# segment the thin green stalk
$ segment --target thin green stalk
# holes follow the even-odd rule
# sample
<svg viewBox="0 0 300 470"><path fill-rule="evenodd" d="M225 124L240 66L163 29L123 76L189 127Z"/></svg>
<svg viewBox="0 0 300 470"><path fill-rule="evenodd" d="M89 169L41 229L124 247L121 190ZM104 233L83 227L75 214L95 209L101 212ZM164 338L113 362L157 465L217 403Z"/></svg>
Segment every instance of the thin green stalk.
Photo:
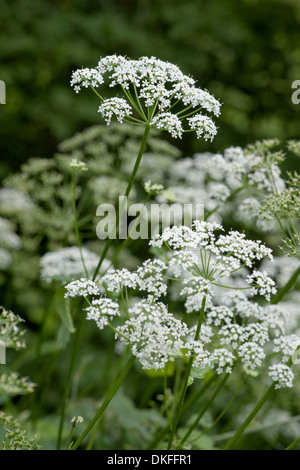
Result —
<svg viewBox="0 0 300 470"><path fill-rule="evenodd" d="M120 356L110 383L114 383L117 379L123 366L126 361L128 355L127 353L129 349L127 345L124 355ZM101 420L99 420L97 424L94 427L90 434L90 437L85 449L86 450L91 450L98 431L101 426Z"/></svg>
<svg viewBox="0 0 300 470"><path fill-rule="evenodd" d="M222 389L230 374L225 374L225 375L222 379L214 392L212 396L206 403L204 407L203 407L198 415L183 438L180 442L181 447L183 444L188 438L192 432L197 426L204 414L209 408L219 393Z"/></svg>
<svg viewBox="0 0 300 470"><path fill-rule="evenodd" d="M293 286L296 282L298 277L300 274L300 266L299 266L287 282L277 293L271 300L271 304L277 304Z"/></svg>
<svg viewBox="0 0 300 470"><path fill-rule="evenodd" d="M173 441L177 428L180 417L183 409L186 392L188 387L188 383L193 363L194 359L194 355L192 353L189 361L185 376L181 395L176 415L171 434L168 445L168 450L170 450L172 446ZM203 321L206 301L206 295L202 302L201 310L200 310L197 327L194 339L196 342L199 338L200 332Z"/></svg>
<svg viewBox="0 0 300 470"><path fill-rule="evenodd" d="M291 443L285 450L292 450L300 441L300 437L299 437Z"/></svg>
<svg viewBox="0 0 300 470"><path fill-rule="evenodd" d="M149 122L149 107L147 107L147 112L148 116L146 117L144 110L141 103L140 99L138 95L137 89L135 84L132 86L134 87L134 91L135 95L138 105L139 108L145 120L145 121Z"/></svg>
<svg viewBox="0 0 300 470"><path fill-rule="evenodd" d="M211 376L207 382L205 382L201 388L190 397L187 399L184 405L182 415L184 415L187 411L193 407L193 406L197 401L203 394L212 384L215 380L216 379L216 375L215 373L211 375Z"/></svg>
<svg viewBox="0 0 300 470"><path fill-rule="evenodd" d="M67 451L70 447L72 442L72 438L74 430L74 426L72 426L72 428L70 432L67 446Z"/></svg>
<svg viewBox="0 0 300 470"><path fill-rule="evenodd" d="M141 162L144 151L145 150L150 130L150 126L146 125L139 151L136 159L135 164L130 177L124 196L128 197L132 188L137 172ZM100 269L104 259L111 245L113 240L112 238L108 238L105 246L93 276L93 280L95 280L98 273ZM119 205L117 205L116 216L116 230L119 226Z"/></svg>
<svg viewBox="0 0 300 470"><path fill-rule="evenodd" d="M227 443L223 448L222 450L230 450L243 433L247 427L262 407L272 394L274 390L275 387L274 382L268 389L260 400L242 424L237 430L234 435Z"/></svg>
<svg viewBox="0 0 300 470"><path fill-rule="evenodd" d="M169 428L172 429L172 422L168 404L167 384L167 368L165 368L165 370L163 380L164 399L164 403L166 415L169 424Z"/></svg>
<svg viewBox="0 0 300 470"><path fill-rule="evenodd" d="M133 231L137 226L140 219L143 211L141 211L139 215L135 220L133 226L128 234L126 239L124 240L122 244L116 251L114 255L114 256L110 262L110 263L106 269L103 274L105 274L111 267L114 263L118 257L119 253L127 246L130 240L132 240L130 237ZM150 195L148 195L145 201L145 205L149 201Z"/></svg>
<svg viewBox="0 0 300 470"><path fill-rule="evenodd" d="M74 223L75 230L77 243L80 253L80 255L83 266L85 273L86 278L89 278L89 276L84 259L82 251L82 246L81 241L78 224L78 220L76 204L76 173L74 170L73 174L72 187L72 203L73 207Z"/></svg>
<svg viewBox="0 0 300 470"><path fill-rule="evenodd" d="M202 387L193 395L185 402L182 413L182 416L188 412L189 410L210 386L215 379L215 375L212 375L208 381L204 383ZM148 445L145 450L155 449L157 445L163 438L169 430L169 425L168 425L164 427Z"/></svg>
<svg viewBox="0 0 300 470"><path fill-rule="evenodd" d="M197 436L197 439L201 438L204 435L212 429L221 419L227 412L230 407L235 400L239 393L243 385L243 382L242 385L239 387L225 407L220 413L214 421L212 425L203 430L203 432L199 435L201 436Z"/></svg>
<svg viewBox="0 0 300 470"><path fill-rule="evenodd" d="M277 427L288 426L292 423L298 423L300 419L300 418L299 414L297 417L285 419L280 421L276 421L265 424L258 425L249 429L248 429L244 432L244 436L253 434L270 429L273 429ZM216 442L225 441L232 437L235 433L235 432L230 431L225 433L216 435L212 437L213 441Z"/></svg>
<svg viewBox="0 0 300 470"><path fill-rule="evenodd" d="M79 346L80 338L84 322L85 316L81 311L78 325L75 334L69 366L67 374L66 383L63 395L61 408L59 428L58 432L57 443L57 450L60 450L61 446L63 428L66 408L66 406L70 391L73 374L76 359Z"/></svg>
<svg viewBox="0 0 300 470"><path fill-rule="evenodd" d="M127 376L133 365L135 359L132 355L120 374L117 380L113 383L104 400L102 404L93 418L74 444L73 445L70 450L76 450L84 439L89 433L101 417L112 399L115 395L119 388L122 383Z"/></svg>

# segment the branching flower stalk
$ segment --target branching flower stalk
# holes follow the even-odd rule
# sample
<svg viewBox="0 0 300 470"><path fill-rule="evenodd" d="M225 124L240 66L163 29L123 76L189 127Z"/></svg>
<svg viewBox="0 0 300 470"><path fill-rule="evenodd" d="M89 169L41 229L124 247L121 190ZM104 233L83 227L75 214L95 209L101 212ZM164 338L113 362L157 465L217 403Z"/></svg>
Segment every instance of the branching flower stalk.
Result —
<svg viewBox="0 0 300 470"><path fill-rule="evenodd" d="M73 165L72 188L72 203L73 207L74 225L77 243L80 253L80 255L82 262L86 278L89 278L89 274L86 266L82 250L82 245L81 240L78 223L78 219L76 203L76 180L77 172L81 170L82 169L86 169L85 166L81 167L80 162L76 162L77 164L75 168L74 167L74 162Z"/></svg>

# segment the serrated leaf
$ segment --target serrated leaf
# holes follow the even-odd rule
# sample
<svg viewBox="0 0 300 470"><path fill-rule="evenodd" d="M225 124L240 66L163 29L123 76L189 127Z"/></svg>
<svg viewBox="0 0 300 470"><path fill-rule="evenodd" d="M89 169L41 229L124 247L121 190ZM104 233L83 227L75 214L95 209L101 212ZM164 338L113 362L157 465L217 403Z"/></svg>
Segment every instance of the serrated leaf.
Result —
<svg viewBox="0 0 300 470"><path fill-rule="evenodd" d="M70 333L74 333L75 332L75 328L73 322L70 309L70 303L69 299L65 299L64 296L66 291L65 290L64 286L63 286L58 289L58 290L55 295L55 303L57 311L61 319Z"/></svg>

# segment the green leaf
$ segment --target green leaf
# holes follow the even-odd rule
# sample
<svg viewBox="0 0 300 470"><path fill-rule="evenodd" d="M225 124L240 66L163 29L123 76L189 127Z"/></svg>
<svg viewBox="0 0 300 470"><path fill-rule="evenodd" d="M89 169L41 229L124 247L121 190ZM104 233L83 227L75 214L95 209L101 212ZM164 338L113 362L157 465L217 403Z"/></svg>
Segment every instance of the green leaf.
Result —
<svg viewBox="0 0 300 470"><path fill-rule="evenodd" d="M198 367L192 368L191 375L191 377L199 379L202 379L211 369L211 367L212 363L203 368Z"/></svg>
<svg viewBox="0 0 300 470"><path fill-rule="evenodd" d="M58 329L57 331L56 338L56 342L59 349L63 349L66 347L70 340L70 332L68 328L66 327L65 323L62 323Z"/></svg>
<svg viewBox="0 0 300 470"><path fill-rule="evenodd" d="M61 319L70 333L74 333L76 331L75 330L70 310L70 303L69 299L65 299L64 297L65 291L66 293L64 286L63 286L58 289L58 290L55 295L55 303L57 311Z"/></svg>

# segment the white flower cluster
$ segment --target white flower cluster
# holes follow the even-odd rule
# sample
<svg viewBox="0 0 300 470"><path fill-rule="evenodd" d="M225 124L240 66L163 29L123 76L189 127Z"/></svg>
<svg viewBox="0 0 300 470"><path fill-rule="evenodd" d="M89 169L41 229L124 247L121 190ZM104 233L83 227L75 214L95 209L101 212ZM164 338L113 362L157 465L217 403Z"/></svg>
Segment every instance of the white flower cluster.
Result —
<svg viewBox="0 0 300 470"><path fill-rule="evenodd" d="M94 87L98 86L104 82L102 75L100 71L96 69L83 68L77 70L73 72L71 82L71 86L73 86L76 93L80 92L82 87L87 88L90 86Z"/></svg>
<svg viewBox="0 0 300 470"><path fill-rule="evenodd" d="M25 342L23 338L25 330L19 325L25 321L11 311L0 307L0 340L4 341L7 348L13 348L17 350L25 348Z"/></svg>
<svg viewBox="0 0 300 470"><path fill-rule="evenodd" d="M277 193L281 193L285 186L278 162L275 158L270 162L255 149L251 152L244 150L240 147L229 147L223 154L197 153L190 157L176 160L168 170L168 191L173 194L173 201L181 204L190 203L203 203L207 214L211 213L208 220L220 222L227 215L234 218L238 223L248 226L255 225L258 230L263 232L272 230L276 225L275 221L267 218L259 210L264 196L275 189ZM157 198L160 203L168 202L167 194L160 194ZM211 134L215 132L212 127ZM193 117L189 119L197 120Z"/></svg>
<svg viewBox="0 0 300 470"><path fill-rule="evenodd" d="M251 275L250 274L247 278L247 282L252 285L253 285L253 290L254 294L258 294L263 295L265 296L267 300L270 300L270 296L271 294L275 294L277 290L275 286L275 282L269 277L265 271L263 272L259 272L261 271L254 270Z"/></svg>
<svg viewBox="0 0 300 470"><path fill-rule="evenodd" d="M195 220L191 228L185 226L166 228L163 233L150 242L151 246L161 247L166 243L172 252L170 266L176 265L175 277L189 270L194 270L195 265L199 275L191 277L185 283L191 290L184 289L183 294L190 293L208 293L209 287L221 279L230 275L244 266L252 268L255 262L267 258L272 259L272 251L259 241L247 240L244 234L231 230L228 235L222 235L216 236L215 232L224 230L220 224L207 222L202 222ZM253 285L253 292L264 296L269 300L270 294L276 292L275 283L264 273L254 269L252 274L246 277L245 281ZM203 279L207 280L204 287ZM202 266L198 267L199 261Z"/></svg>
<svg viewBox="0 0 300 470"><path fill-rule="evenodd" d="M6 270L10 266L12 262L12 257L11 250L19 250L21 247L21 241L19 236L15 232L15 228L13 224L7 219L0 217L0 269Z"/></svg>
<svg viewBox="0 0 300 470"><path fill-rule="evenodd" d="M85 309L87 313L87 320L94 320L101 331L107 324L108 326L108 321L113 319L113 317L120 315L118 303L113 301L108 298L103 297L99 299L93 299L91 304L92 305Z"/></svg>
<svg viewBox="0 0 300 470"><path fill-rule="evenodd" d="M21 247L21 241L19 236L14 232L14 228L12 223L8 220L1 217L0 218L0 245L4 248L12 249L15 250L19 250Z"/></svg>
<svg viewBox="0 0 300 470"><path fill-rule="evenodd" d="M214 123L211 119L204 115L198 114L198 115L191 117L187 119L189 123L191 129L197 130L196 131L197 138L201 138L203 136L205 141L209 140L212 141L216 135L217 133L217 129Z"/></svg>
<svg viewBox="0 0 300 470"><path fill-rule="evenodd" d="M87 171L88 169L85 162L83 162L75 158L73 158L70 163L69 165L73 170L77 172L82 171Z"/></svg>
<svg viewBox="0 0 300 470"><path fill-rule="evenodd" d="M85 273L79 249L76 245L71 247L63 248L53 252L49 252L42 256L40 260L41 272L41 278L49 282L53 280L63 281L82 277ZM93 274L98 264L99 256L85 248L82 248L82 252L88 274ZM103 266L103 270L108 262L106 261Z"/></svg>
<svg viewBox="0 0 300 470"><path fill-rule="evenodd" d="M134 305L128 312L131 318L124 323L118 330L120 332L122 341L126 337L126 343L130 345L132 352L139 360L145 369L162 369L171 358L180 355L181 350L185 345L185 339L189 332L187 325L183 322L175 318L172 314L168 312L167 308L162 302L153 302L153 298L149 297L146 299L142 300Z"/></svg>
<svg viewBox="0 0 300 470"><path fill-rule="evenodd" d="M117 340L128 345L145 369L163 369L167 362L183 356L193 359L195 374L205 374L209 368L214 369L218 374L231 372L236 362L240 362L246 373L258 373L270 365L270 358L279 360L277 364L272 363L268 373L277 387L292 386L293 373L286 364L300 344L300 337L289 330L289 315L285 308L278 305L262 305L249 298L254 293L251 287L244 287L240 290L239 284L229 283L239 269L246 285L248 270L264 257L271 258L271 251L258 241L247 240L244 235L234 232L224 235L222 226L216 223L195 221L191 228L184 226L168 228L149 243L157 248L167 246L172 250L167 258L163 252L164 260L156 259L147 260L133 272L126 269L112 270L103 275L98 283L82 279L71 283L67 287L67 298L77 295L92 296L86 309L88 319L93 319L101 330L107 325L113 327ZM184 304L189 324L176 317L160 299L167 294L167 286L177 284L177 300ZM268 277L254 268L253 280L259 293L268 298L273 288ZM200 311L204 314L199 334L197 328L197 317ZM175 267L178 271L178 277L169 277ZM118 315L118 326L109 324ZM181 251L186 257L177 256ZM219 283L225 278L226 284ZM214 293L219 289L218 296Z"/></svg>
<svg viewBox="0 0 300 470"><path fill-rule="evenodd" d="M163 261L156 259L154 260L148 260L143 263L143 265L138 268L136 272L131 272L124 268L120 270L112 270L110 271L102 277L102 285L110 292L118 292L125 287L133 289L139 288L139 290L147 292L155 297L158 297L166 294L167 286L163 276L163 271L166 271L167 267Z"/></svg>
<svg viewBox="0 0 300 470"><path fill-rule="evenodd" d="M100 295L102 291L101 291L99 287L94 281L83 278L71 282L66 285L66 292L64 297L67 298L74 298L80 296L86 297L92 295Z"/></svg>
<svg viewBox="0 0 300 470"><path fill-rule="evenodd" d="M112 55L100 59L96 68L89 69L85 68L74 71L71 80L71 85L77 93L82 89L90 86L94 89L106 83L111 87L119 86L123 92L124 98L112 98L104 99L97 93L102 101L99 111L109 125L114 114L121 123L125 117L131 116L134 107L144 122L148 122L154 128L167 130L174 137L180 137L184 131L182 123L185 118L190 131L195 130L198 138L203 137L212 140L216 133L216 126L210 117L204 115L198 112L204 110L216 116L220 116L220 103L208 91L197 88L195 80L181 72L179 68L171 63L162 61L153 57L142 57L136 61L122 56ZM185 109L174 113L173 107L181 102ZM184 114L187 109L188 114Z"/></svg>
<svg viewBox="0 0 300 470"><path fill-rule="evenodd" d="M151 124L153 126L160 130L160 129L165 130L169 132L173 138L182 137L183 129L181 120L175 115L170 112L164 112L166 113L161 113L157 115L152 119Z"/></svg>
<svg viewBox="0 0 300 470"><path fill-rule="evenodd" d="M117 118L118 122L122 123L125 117L132 114L132 109L125 99L121 98L114 97L104 100L103 102L99 107L98 111L106 121L107 125L110 125L113 114Z"/></svg>
<svg viewBox="0 0 300 470"><path fill-rule="evenodd" d="M0 209L1 213L9 214L26 212L31 210L34 208L34 204L30 198L27 193L17 190L9 188L0 188Z"/></svg>
<svg viewBox="0 0 300 470"><path fill-rule="evenodd" d="M292 388L293 386L294 374L291 368L285 364L280 363L275 365L270 366L269 371L269 375L272 379L275 384L275 389L284 388Z"/></svg>

